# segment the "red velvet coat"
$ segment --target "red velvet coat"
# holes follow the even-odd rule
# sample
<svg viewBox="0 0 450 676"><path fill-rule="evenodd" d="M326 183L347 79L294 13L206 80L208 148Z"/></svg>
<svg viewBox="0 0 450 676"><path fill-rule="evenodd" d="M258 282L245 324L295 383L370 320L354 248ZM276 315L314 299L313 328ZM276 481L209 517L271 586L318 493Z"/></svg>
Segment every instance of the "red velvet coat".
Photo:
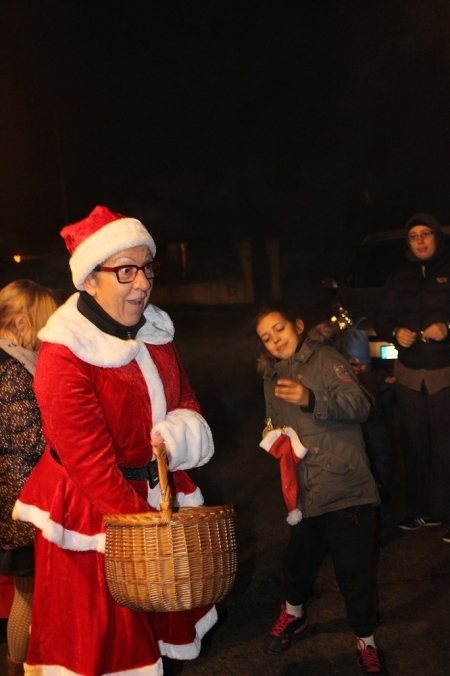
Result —
<svg viewBox="0 0 450 676"><path fill-rule="evenodd" d="M193 614L171 613L153 619L149 627L148 615L119 607L107 596L103 564L96 559L104 549L105 536L102 518L104 513L131 513L144 512L159 506L159 487L150 490L147 482L127 481L118 466L141 467L152 459L151 434L158 432L163 436L169 451L180 504L202 504L201 493L182 470L205 463L213 453L212 437L207 423L201 416L198 403L173 346L173 325L166 313L150 305L145 312L147 321L134 340L124 341L102 332L77 311L77 293L58 309L40 334L43 344L39 353L34 385L42 416L47 449L26 484L14 508L14 518L31 522L43 533L38 539L36 589L27 669L32 673L45 673L49 665L59 665L70 672L93 676L148 667L144 674L162 674L156 639L161 653L184 659L197 656L200 647L199 640L216 620L215 609L200 609ZM111 650L111 630L122 625L125 636L116 650ZM54 640L59 626L70 639L70 644ZM96 611L104 620L92 619L92 589L95 593ZM50 447L58 453L61 465L50 455ZM98 654L104 655L100 665Z"/></svg>
<svg viewBox="0 0 450 676"><path fill-rule="evenodd" d="M104 551L104 529L101 516L107 513L139 513L159 506L159 488L150 491L147 482L128 482L118 467L138 467L147 464L153 456L150 438L152 431L160 431L170 450L172 471L203 464L212 456L213 446L209 428L199 412L199 404L173 347L173 327L167 315L151 305L146 314L168 324L155 335L155 327L148 321L138 335L155 342L125 341L102 333L77 311L72 297L52 318L42 333L42 339L62 342L44 342L40 350L34 385L42 416L44 433L49 447L28 481L15 508L14 517L33 522L47 539L69 549ZM180 504L202 504L201 492L180 475L177 482L181 484ZM56 451L62 464L58 464L49 453L50 447ZM69 323L69 319L76 323L77 333Z"/></svg>

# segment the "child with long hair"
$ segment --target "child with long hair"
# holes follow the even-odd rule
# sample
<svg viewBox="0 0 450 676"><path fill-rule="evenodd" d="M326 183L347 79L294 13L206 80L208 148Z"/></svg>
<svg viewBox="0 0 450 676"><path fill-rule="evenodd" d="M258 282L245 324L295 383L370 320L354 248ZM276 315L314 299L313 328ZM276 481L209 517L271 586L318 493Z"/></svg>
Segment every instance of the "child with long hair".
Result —
<svg viewBox="0 0 450 676"><path fill-rule="evenodd" d="M285 599L280 615L266 638L264 648L266 654L277 655L288 648L294 636L301 634L308 625L305 603L310 595L315 573L327 545L331 554L337 582L346 604L348 621L356 636L357 662L361 674L387 674L382 653L376 646L374 632L376 622L371 579L373 548L372 506L380 501L366 454L360 425L369 415L369 404L345 358L331 345L330 336L316 328L305 337L305 323L291 307L276 303L262 308L255 319L255 329L266 350L258 363L263 374L267 421L261 446L279 459L284 497L289 510L290 538L283 560Z"/></svg>
<svg viewBox="0 0 450 676"><path fill-rule="evenodd" d="M0 477L0 574L14 576L15 593L7 625L8 656L7 663L9 676L21 676L27 653L34 582L34 528L29 524L12 520L13 506L26 480L43 452L45 447L39 410L32 387L33 378L39 344L38 333L56 308L56 303L50 291L30 280L19 280L10 283L0 291Z"/></svg>

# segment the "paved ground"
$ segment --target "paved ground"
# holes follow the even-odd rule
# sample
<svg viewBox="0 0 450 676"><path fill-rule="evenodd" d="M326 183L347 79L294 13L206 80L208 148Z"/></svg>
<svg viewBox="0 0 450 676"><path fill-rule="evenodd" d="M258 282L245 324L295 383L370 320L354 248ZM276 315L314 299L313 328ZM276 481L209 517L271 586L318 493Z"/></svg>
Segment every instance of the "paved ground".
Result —
<svg viewBox="0 0 450 676"><path fill-rule="evenodd" d="M167 665L166 673L187 676L309 676L356 675L353 637L347 626L343 603L335 582L329 559L325 559L317 578L314 595L308 605L310 627L305 636L280 657L266 657L262 652L262 641L278 612L281 595L280 559L288 533L275 461L257 446L264 418L261 384L253 369L253 341L240 331L244 323L245 314L231 310L225 313L175 314L179 349L215 435L216 454L209 464L193 472L209 504L234 503L239 548L237 581L231 593L219 608L220 622L205 642L201 656L193 662ZM385 652L391 676L443 676L448 674L450 614L450 546L441 540L445 527L427 528L406 534L397 528L398 518L404 514L402 474L397 420L394 410L391 423L396 470L391 502L381 507L382 529L375 557L374 574L380 621L377 637ZM2 636L0 646L2 658L7 647ZM1 659L0 676L6 673Z"/></svg>

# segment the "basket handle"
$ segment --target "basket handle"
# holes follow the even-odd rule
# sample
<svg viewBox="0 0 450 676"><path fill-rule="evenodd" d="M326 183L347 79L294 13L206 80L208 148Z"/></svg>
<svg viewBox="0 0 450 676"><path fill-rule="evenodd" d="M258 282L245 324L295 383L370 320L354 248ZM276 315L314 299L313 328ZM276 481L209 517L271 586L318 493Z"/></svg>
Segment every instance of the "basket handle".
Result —
<svg viewBox="0 0 450 676"><path fill-rule="evenodd" d="M153 448L157 461L159 481L161 494L160 513L162 523L168 523L171 519L173 511L172 496L171 490L168 479L168 461L167 450L164 442Z"/></svg>

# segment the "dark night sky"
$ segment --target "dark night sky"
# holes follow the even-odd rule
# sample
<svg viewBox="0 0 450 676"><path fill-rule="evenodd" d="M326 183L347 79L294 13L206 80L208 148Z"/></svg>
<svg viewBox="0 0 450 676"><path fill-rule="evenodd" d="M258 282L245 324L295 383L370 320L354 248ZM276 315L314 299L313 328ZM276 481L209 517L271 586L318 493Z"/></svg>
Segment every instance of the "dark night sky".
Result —
<svg viewBox="0 0 450 676"><path fill-rule="evenodd" d="M357 240L369 230L398 227L415 211L429 210L444 222L450 222L450 82L450 6L447 0L273 0L27 0L2 0L0 7L0 232L2 247L30 248L56 240L62 224L83 218L97 202L143 219L156 239L209 235L275 235L300 238L303 246L329 248Z"/></svg>

